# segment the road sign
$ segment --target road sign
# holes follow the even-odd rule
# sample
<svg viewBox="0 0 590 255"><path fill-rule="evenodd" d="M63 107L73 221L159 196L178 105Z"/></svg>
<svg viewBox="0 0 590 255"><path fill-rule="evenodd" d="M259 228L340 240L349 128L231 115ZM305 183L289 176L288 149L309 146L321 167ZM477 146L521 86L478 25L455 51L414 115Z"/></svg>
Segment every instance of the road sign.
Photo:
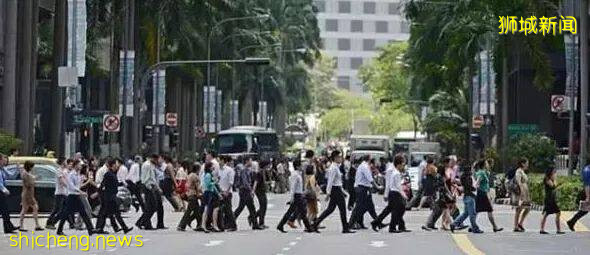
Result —
<svg viewBox="0 0 590 255"><path fill-rule="evenodd" d="M203 128L204 127L199 126L197 127L195 127L195 136L198 138L205 138L206 136L206 134Z"/></svg>
<svg viewBox="0 0 590 255"><path fill-rule="evenodd" d="M166 125L170 127L176 127L177 125L177 113L166 113Z"/></svg>
<svg viewBox="0 0 590 255"><path fill-rule="evenodd" d="M482 127L485 123L484 117L480 115L476 115L478 116L474 116L472 120L472 126L474 129L478 129Z"/></svg>
<svg viewBox="0 0 590 255"><path fill-rule="evenodd" d="M508 133L509 137L511 137L524 134L531 134L538 133L539 131L539 126L535 124L509 124L508 127Z"/></svg>
<svg viewBox="0 0 590 255"><path fill-rule="evenodd" d="M570 104L571 104L569 96L561 95L552 95L551 100L551 111L556 113L569 111L571 109ZM576 99L573 104L577 104ZM574 105L574 110L576 110L576 105Z"/></svg>
<svg viewBox="0 0 590 255"><path fill-rule="evenodd" d="M117 114L105 114L103 118L103 130L106 132L119 132L120 130L120 124L121 124L120 120L120 116Z"/></svg>

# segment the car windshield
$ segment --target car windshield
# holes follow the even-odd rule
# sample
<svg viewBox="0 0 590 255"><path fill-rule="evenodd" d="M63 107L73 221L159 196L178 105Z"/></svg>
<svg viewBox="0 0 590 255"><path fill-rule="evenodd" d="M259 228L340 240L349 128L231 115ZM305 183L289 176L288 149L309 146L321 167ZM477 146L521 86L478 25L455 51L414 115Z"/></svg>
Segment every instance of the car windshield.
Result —
<svg viewBox="0 0 590 255"><path fill-rule="evenodd" d="M37 177L37 181L54 181L56 176L57 168L51 165L37 164L33 167L32 174ZM20 170L15 163L14 165L9 165L5 167L6 175L6 180L21 180Z"/></svg>
<svg viewBox="0 0 590 255"><path fill-rule="evenodd" d="M248 152L248 136L244 134L227 134L225 135L220 135L217 142L218 144L218 153L222 154L235 153L244 153Z"/></svg>
<svg viewBox="0 0 590 255"><path fill-rule="evenodd" d="M264 152L273 151L278 151L278 140L276 135L274 134L256 134L257 145L260 151Z"/></svg>

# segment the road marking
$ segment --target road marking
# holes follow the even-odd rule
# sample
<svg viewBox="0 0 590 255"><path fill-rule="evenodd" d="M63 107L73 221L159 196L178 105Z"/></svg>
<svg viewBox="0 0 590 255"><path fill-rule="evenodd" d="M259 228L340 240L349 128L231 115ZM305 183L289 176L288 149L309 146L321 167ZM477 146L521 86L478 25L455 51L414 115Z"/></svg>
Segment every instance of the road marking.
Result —
<svg viewBox="0 0 590 255"><path fill-rule="evenodd" d="M275 205L273 204L267 204L267 209L270 209L275 207Z"/></svg>
<svg viewBox="0 0 590 255"><path fill-rule="evenodd" d="M388 245L383 241L370 241L372 242L368 245L375 247L376 248L380 248L385 247Z"/></svg>
<svg viewBox="0 0 590 255"><path fill-rule="evenodd" d="M298 243L296 242L290 242L289 245L292 246L296 245Z"/></svg>
<svg viewBox="0 0 590 255"><path fill-rule="evenodd" d="M221 245L224 241L222 240L211 240L207 243L203 245L209 247Z"/></svg>
<svg viewBox="0 0 590 255"><path fill-rule="evenodd" d="M575 212L567 211L562 211L561 214L561 220L566 226L567 228L567 220L571 219L573 217L574 213ZM588 227L587 227L579 221L578 221L575 227L576 232L588 232L590 231Z"/></svg>
<svg viewBox="0 0 590 255"><path fill-rule="evenodd" d="M451 235L455 242L458 246L465 254L470 255L486 255L481 250L477 249L469 239L466 234L451 234Z"/></svg>
<svg viewBox="0 0 590 255"><path fill-rule="evenodd" d="M117 250L117 248L112 248L114 249L105 250L108 252L113 252Z"/></svg>
<svg viewBox="0 0 590 255"><path fill-rule="evenodd" d="M295 238L297 239L295 240L302 240L302 237L300 236Z"/></svg>
<svg viewBox="0 0 590 255"><path fill-rule="evenodd" d="M281 250L286 251L290 250L290 247L285 247Z"/></svg>

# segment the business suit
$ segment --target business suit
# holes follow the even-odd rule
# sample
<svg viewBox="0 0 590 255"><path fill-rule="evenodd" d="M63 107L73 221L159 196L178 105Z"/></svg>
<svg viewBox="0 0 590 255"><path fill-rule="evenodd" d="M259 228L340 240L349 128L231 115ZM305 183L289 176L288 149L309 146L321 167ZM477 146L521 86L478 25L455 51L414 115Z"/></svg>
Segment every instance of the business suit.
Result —
<svg viewBox="0 0 590 255"><path fill-rule="evenodd" d="M111 218L114 217L126 234L129 230L122 218L120 213L118 209L118 204L116 198L117 193L119 184L116 174L109 170L105 175L103 180L101 184L101 197L102 205L99 212L99 216L97 221L96 228L102 233L105 225L105 221L107 217Z"/></svg>

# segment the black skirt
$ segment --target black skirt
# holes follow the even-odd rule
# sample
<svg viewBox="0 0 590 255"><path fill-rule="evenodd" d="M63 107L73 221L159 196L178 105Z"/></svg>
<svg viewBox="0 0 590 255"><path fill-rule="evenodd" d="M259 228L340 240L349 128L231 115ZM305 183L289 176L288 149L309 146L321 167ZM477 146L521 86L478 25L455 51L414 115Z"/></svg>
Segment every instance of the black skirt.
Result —
<svg viewBox="0 0 590 255"><path fill-rule="evenodd" d="M477 192L476 199L476 211L477 213L482 212L492 212L493 210L491 203L486 193L482 191L478 190Z"/></svg>

